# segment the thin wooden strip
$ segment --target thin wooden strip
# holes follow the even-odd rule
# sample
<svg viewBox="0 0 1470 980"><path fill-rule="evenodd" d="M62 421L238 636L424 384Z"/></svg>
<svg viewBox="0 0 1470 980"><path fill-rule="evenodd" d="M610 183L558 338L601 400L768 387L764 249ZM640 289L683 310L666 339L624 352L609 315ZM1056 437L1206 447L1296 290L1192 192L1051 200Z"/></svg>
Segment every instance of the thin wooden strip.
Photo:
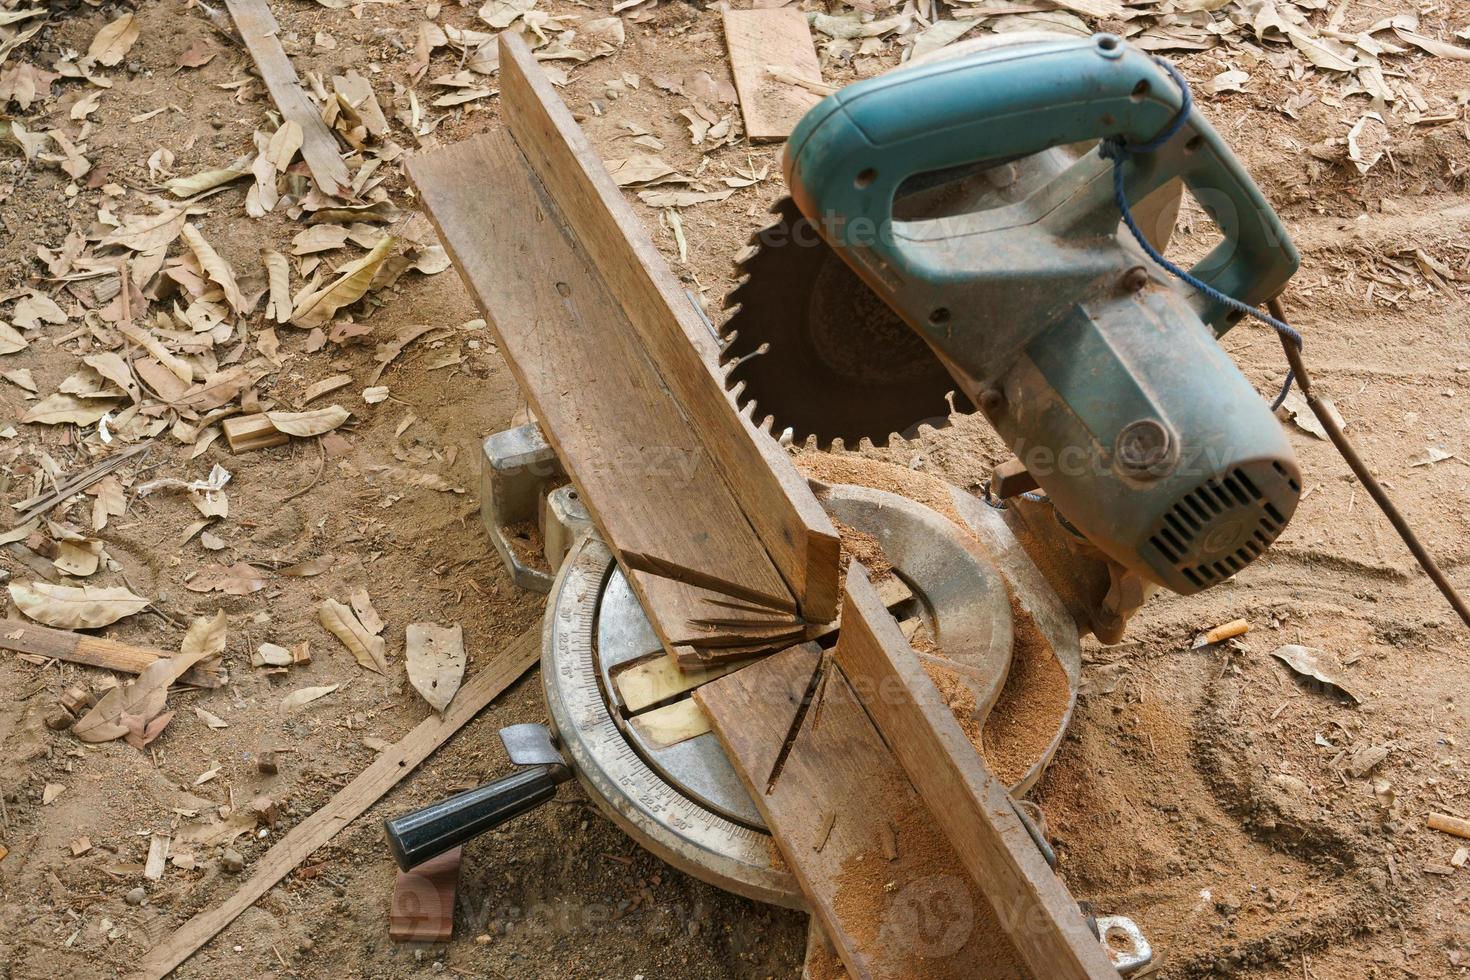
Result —
<svg viewBox="0 0 1470 980"><path fill-rule="evenodd" d="M137 675L158 659L173 657L172 653L156 649L139 647L113 640L56 629L18 620L0 620L0 647L22 653L73 663ZM224 673L217 667L199 665L186 672L180 679L182 683L203 687L217 687L225 683Z"/></svg>
<svg viewBox="0 0 1470 980"><path fill-rule="evenodd" d="M335 137L323 121L319 111L302 89L295 69L277 37L279 28L265 0L225 0L227 7L272 99L284 118L300 125L303 133L302 155L319 189L328 195L343 196L350 192L351 178Z"/></svg>
<svg viewBox="0 0 1470 980"><path fill-rule="evenodd" d="M279 840L255 866L257 871L223 904L196 915L147 954L129 980L162 980L268 891L288 873L352 822L473 718L500 693L535 664L540 654L541 629L539 623L516 638L485 664L480 665L443 714L431 714L402 739L379 754L375 761L323 806Z"/></svg>
<svg viewBox="0 0 1470 980"><path fill-rule="evenodd" d="M863 705L970 875L993 905L1010 913L1000 919L1034 976L1058 980L1118 980L1118 973L1084 919L1077 903L1049 866L1013 807L1008 790L992 775L954 717L878 596L860 563L849 564L843 604L843 625L833 657L862 696Z"/></svg>
<svg viewBox="0 0 1470 980"><path fill-rule="evenodd" d="M828 622L836 615L839 541L833 525L783 447L736 411L722 381L717 341L694 307L600 159L520 37L509 31L501 33L501 109L520 148L568 222L575 240L604 278L613 299L633 324L650 359L687 416L686 424L694 430L809 621Z"/></svg>
<svg viewBox="0 0 1470 980"><path fill-rule="evenodd" d="M735 668L734 664L721 665L708 670L684 670L667 653L629 667L614 675L614 686L625 709L632 715L651 706L677 696L728 673Z"/></svg>
<svg viewBox="0 0 1470 980"><path fill-rule="evenodd" d="M821 71L805 12L796 6L748 10L726 9L723 18L726 41L747 137L752 141L782 140L787 137L804 114L821 100L821 96L802 85L801 81L822 85ZM787 81L782 76L800 81Z"/></svg>

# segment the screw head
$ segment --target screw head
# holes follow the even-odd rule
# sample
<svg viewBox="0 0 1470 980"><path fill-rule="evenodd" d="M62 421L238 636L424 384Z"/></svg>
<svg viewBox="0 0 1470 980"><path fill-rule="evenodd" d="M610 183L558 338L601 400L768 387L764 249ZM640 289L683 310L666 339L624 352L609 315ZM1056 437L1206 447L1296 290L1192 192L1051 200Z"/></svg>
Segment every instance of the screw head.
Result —
<svg viewBox="0 0 1470 980"><path fill-rule="evenodd" d="M1139 292L1150 284L1151 278L1146 268L1142 266L1134 266L1126 271L1120 279L1120 287L1127 292Z"/></svg>

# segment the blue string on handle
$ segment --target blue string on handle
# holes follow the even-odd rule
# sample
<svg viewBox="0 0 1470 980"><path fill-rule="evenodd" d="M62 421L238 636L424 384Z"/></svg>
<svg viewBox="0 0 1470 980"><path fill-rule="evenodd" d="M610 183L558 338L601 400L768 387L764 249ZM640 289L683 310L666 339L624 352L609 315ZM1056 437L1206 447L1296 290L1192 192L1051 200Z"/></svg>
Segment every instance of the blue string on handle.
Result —
<svg viewBox="0 0 1470 980"><path fill-rule="evenodd" d="M1193 97L1187 82L1172 64L1161 58L1154 59L1179 86L1182 98L1180 110L1158 135L1145 143L1129 143L1118 137L1110 137L1102 141L1099 152L1102 157L1113 161L1114 196L1123 221L1137 243L1153 262L1209 299L1228 308L1250 316L1271 327L1300 351L1304 343L1299 332L1283 321L1225 294L1167 259L1148 241L1133 217L1127 197L1124 179L1124 163L1131 156L1155 152L1178 134L1187 122L1193 108ZM1289 369L1281 391L1271 406L1273 410L1280 407L1293 385L1294 373Z"/></svg>

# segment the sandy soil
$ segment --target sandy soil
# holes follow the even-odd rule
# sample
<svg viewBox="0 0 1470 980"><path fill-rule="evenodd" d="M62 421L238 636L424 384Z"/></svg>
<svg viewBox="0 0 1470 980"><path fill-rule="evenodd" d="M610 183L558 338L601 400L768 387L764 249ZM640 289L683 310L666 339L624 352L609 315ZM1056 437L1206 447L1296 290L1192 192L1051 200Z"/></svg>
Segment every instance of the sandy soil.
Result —
<svg viewBox="0 0 1470 980"><path fill-rule="evenodd" d="M227 548L212 555L182 532L198 515L181 495L138 499L102 533L108 551L161 613L131 617L106 634L173 650L188 618L222 608L230 615L229 687L171 696L179 716L147 753L118 742L89 747L43 723L70 684L100 685L102 672L0 656L0 920L0 977L118 977L150 945L237 886L213 848L199 847L194 870L173 867L132 906L150 836L198 812L269 793L285 813L270 833L235 841L248 869L281 833L326 801L374 757L370 743L398 738L428 713L402 672L403 629L410 622L461 622L474 664L539 619L542 601L513 587L476 522L476 444L524 407L487 334L458 329L477 315L453 273L407 277L366 322L371 335L308 354L303 330L280 329L286 361L263 393L289 405L321 377L352 374L350 449L328 460L306 441L236 457L220 440L199 457L164 436L145 464L154 475L203 476L216 461L233 471L230 518L213 526ZM1459 976L1470 959L1469 869L1445 871L1458 842L1423 826L1430 810L1470 816L1466 760L1470 642L1327 443L1292 430L1310 488L1294 522L1271 554L1228 583L1196 598L1156 597L1117 647L1089 646L1085 693L1068 739L1038 791L1073 891L1099 909L1134 916L1156 945L1163 976L1356 978ZM456 940L440 946L395 945L387 939L386 910L393 873L377 820L506 772L497 727L545 718L534 673L194 957L178 976L792 977L801 967L806 916L738 900L663 864L631 843L577 790L467 847ZM1466 122L1394 128L1393 156L1362 178L1326 140L1344 135L1359 111L1315 102L1291 119L1278 107L1309 82L1260 64L1246 92L1202 97L1206 110L1285 217L1305 262L1288 304L1322 388L1333 397L1363 452L1451 574L1464 584L1470 514L1465 461L1414 466L1430 446L1465 453L1470 356L1464 284L1426 281L1413 257L1418 249L1467 276ZM175 71L178 55L199 40L223 43L182 0L141 4L142 33L95 112L90 158L124 186L150 186L147 157L168 146L179 175L221 165L246 152L268 106L217 87L245 75L245 54L226 48L204 68ZM623 51L577 68L563 94L607 157L626 155L629 119L665 142L664 158L687 172L699 164L674 98L648 79L724 68L718 13L675 0L629 28ZM290 0L273 4L299 71L329 74L356 65L383 96L407 77L424 0L364 5L361 14ZM780 191L778 148L732 145L708 154L708 176L769 162L771 179L683 213L687 264L659 212L638 205L659 246L713 311L732 282L730 262ZM35 251L94 221L97 191L70 196L56 168L24 165L8 146L1 155L1 295L43 276ZM974 491L1002 452L975 419L869 455L917 468ZM256 268L261 245L284 249L300 227L282 215L246 218L243 183L210 200L199 227L237 268ZM390 675L367 675L315 621L317 604L365 585L387 624ZM187 591L186 577L220 560L283 563L325 554L336 563L316 579L272 578L265 590L241 598ZM65 428L22 425L6 456L10 504L29 494L38 451L71 469L82 458ZM1284 642L1320 647L1343 658L1362 706L1301 684L1267 654ZM61 16L29 45L38 65L86 44L124 6L54 3ZM373 407L358 400L378 341L425 321L457 329L434 347L409 350L383 376L394 397ZM1245 326L1224 341L1260 389L1275 387L1283 368L1275 338ZM44 394L76 368L75 347L39 341L4 364L30 368ZM466 494L402 487L372 474L396 454L427 462ZM313 662L275 678L249 668L249 652L263 642L311 641ZM1465 102L1470 64L1417 60L1414 81L1422 92ZM497 126L493 98L453 113L428 142L456 140ZM26 117L34 130L62 124L86 84L68 80ZM1195 632L1242 615L1256 628L1228 649L1189 650ZM298 686L344 684L312 711L282 719L278 699ZM862 58L826 73L837 82L883 70L892 58ZM1191 80L1210 79L1225 67L1210 52L1180 59ZM1370 773L1348 775L1355 751L1381 745L1390 751ZM0 384L0 420L19 420L24 391ZM264 748L284 749L279 776L260 776L253 759ZM473 9L443 3L441 22L474 27ZM612 100L607 85L627 72L645 80ZM229 728L207 729L194 706L224 718ZM434 369L437 356L457 347L462 363ZM389 185L401 207L413 204L397 177ZM11 576L28 581L27 569L0 555ZM455 67L441 50L430 76ZM1348 19L1387 17L1391 4ZM43 806L46 784L66 789Z"/></svg>

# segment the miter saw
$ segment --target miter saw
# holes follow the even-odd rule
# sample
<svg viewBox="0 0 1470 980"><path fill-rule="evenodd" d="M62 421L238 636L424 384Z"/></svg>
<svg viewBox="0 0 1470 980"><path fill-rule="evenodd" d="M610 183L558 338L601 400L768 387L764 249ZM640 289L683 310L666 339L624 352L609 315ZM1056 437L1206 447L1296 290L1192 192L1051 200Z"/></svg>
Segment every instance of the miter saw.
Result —
<svg viewBox="0 0 1470 980"><path fill-rule="evenodd" d="M1301 490L1299 471L1279 422L1216 341L1239 317L1212 294L1171 280L1122 226L1112 163L1097 150L1103 138L1141 144L1178 123L1176 136L1123 166L1122 188L1152 249L1165 248L1185 187L1218 222L1224 240L1190 270L1198 280L1251 305L1277 295L1299 262L1281 224L1215 131L1186 105L1173 75L1117 38L1010 34L958 46L830 95L803 118L786 145L785 175L792 194L744 260L723 350L733 397L744 410L800 444L883 442L979 410L1017 455L997 469L990 500L947 487L918 501L841 478L816 485L834 520L878 539L907 593L891 606L896 617L924 626L974 695L976 723L1005 701L1007 676L1032 676L1038 663L1056 666L1066 683L1041 731L1013 745L986 729L986 749L1007 754L1015 796L1032 787L1061 741L1076 698L1083 633L1113 641L1152 588L1191 594L1227 579L1264 552L1292 516ZM609 548L596 535L534 423L485 442L484 516L519 584L549 591L541 672L552 729L518 725L501 733L517 774L388 823L397 861L407 868L549 798L559 782L576 776L602 810L649 850L703 879L752 898L799 906L799 889L773 853L762 819L712 733L648 723L707 678L693 670L653 701L629 691L629 670L674 669ZM509 544L504 528L538 514L552 570L537 571ZM1140 936L1121 965L1147 960Z"/></svg>

